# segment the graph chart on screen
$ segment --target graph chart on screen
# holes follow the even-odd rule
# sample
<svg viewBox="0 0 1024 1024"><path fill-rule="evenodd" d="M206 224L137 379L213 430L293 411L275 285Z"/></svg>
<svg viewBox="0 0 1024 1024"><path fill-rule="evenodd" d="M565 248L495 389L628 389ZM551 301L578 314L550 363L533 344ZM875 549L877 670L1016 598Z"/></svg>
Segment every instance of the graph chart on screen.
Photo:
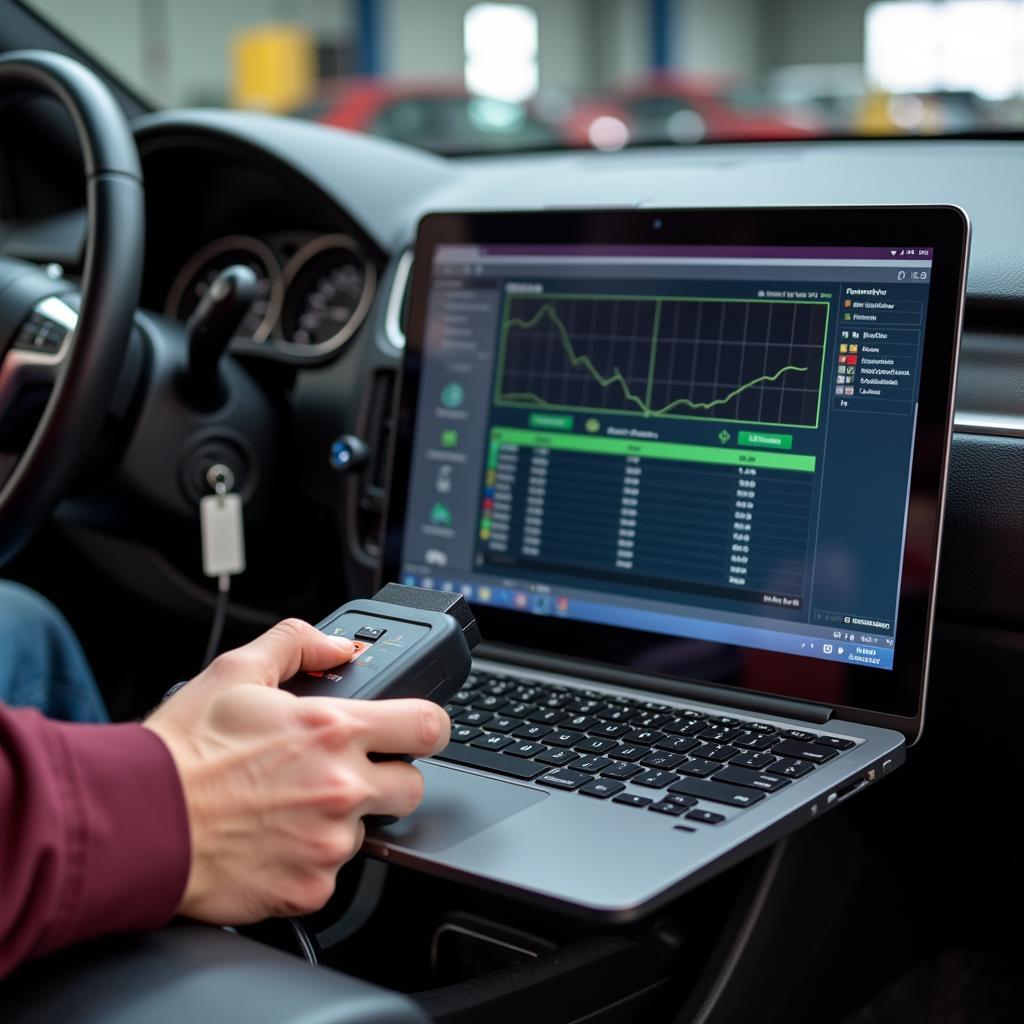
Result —
<svg viewBox="0 0 1024 1024"><path fill-rule="evenodd" d="M707 419L778 426L816 427L818 423L829 310L827 301L692 297L549 293L506 296L494 403L500 406L637 416L652 419Z"/></svg>

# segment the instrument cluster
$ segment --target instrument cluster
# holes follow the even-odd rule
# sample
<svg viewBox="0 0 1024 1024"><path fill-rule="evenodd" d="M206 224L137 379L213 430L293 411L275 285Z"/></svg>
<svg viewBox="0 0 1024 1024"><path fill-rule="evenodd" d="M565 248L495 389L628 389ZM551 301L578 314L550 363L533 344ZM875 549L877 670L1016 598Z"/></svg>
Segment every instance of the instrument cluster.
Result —
<svg viewBox="0 0 1024 1024"><path fill-rule="evenodd" d="M319 235L308 232L283 233L264 238L241 234L223 236L206 243L187 260L176 273L165 298L164 314L186 322L218 274L228 267L239 263L251 267L259 281L259 295L239 328L238 340L296 356L321 357L338 349L355 334L371 306L377 282L377 269L355 238L343 233Z"/></svg>

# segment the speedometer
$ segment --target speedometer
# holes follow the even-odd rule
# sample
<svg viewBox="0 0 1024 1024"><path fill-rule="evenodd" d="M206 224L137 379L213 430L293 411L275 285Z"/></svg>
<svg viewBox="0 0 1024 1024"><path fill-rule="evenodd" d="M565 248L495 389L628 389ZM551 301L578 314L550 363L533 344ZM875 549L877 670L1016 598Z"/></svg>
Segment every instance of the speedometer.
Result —
<svg viewBox="0 0 1024 1024"><path fill-rule="evenodd" d="M237 335L259 342L268 337L280 313L284 289L282 274L275 256L267 245L252 236L234 235L215 240L202 248L182 267L169 290L165 304L165 314L183 322L191 315L218 274L229 266L240 264L250 267L256 274L258 281L257 297L237 330Z"/></svg>
<svg viewBox="0 0 1024 1024"><path fill-rule="evenodd" d="M372 300L376 279L375 267L363 254L357 243L347 235L337 234L314 239L298 251L285 269L286 289L281 318L281 327L285 341L297 346L314 348L323 351L339 346L350 338L364 318Z"/></svg>

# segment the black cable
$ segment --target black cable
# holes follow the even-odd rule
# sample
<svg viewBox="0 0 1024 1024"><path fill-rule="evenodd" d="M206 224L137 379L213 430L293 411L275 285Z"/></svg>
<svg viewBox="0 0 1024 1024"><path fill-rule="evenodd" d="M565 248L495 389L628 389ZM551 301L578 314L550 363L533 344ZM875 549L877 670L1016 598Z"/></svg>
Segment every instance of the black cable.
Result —
<svg viewBox="0 0 1024 1024"><path fill-rule="evenodd" d="M227 611L231 577L227 574L223 574L218 577L218 595L212 624L206 648L201 665L201 670L206 668L218 652L223 635Z"/></svg>
<svg viewBox="0 0 1024 1024"><path fill-rule="evenodd" d="M790 836L785 836L767 851L758 869L747 878L744 890L739 896L702 974L694 986L679 1013L673 1020L673 1024L708 1024L726 1017L720 1013L720 1004L724 994L737 974L741 961L749 954L767 903L778 881L790 844Z"/></svg>

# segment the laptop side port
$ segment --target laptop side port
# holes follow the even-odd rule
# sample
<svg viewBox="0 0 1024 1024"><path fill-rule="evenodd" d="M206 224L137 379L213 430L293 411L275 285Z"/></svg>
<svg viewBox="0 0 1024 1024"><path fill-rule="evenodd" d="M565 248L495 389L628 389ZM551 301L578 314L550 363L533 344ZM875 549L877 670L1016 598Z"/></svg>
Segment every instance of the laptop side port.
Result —
<svg viewBox="0 0 1024 1024"><path fill-rule="evenodd" d="M875 772L870 772L855 779L829 794L826 799L827 805L832 806L846 799L866 787L873 779Z"/></svg>

